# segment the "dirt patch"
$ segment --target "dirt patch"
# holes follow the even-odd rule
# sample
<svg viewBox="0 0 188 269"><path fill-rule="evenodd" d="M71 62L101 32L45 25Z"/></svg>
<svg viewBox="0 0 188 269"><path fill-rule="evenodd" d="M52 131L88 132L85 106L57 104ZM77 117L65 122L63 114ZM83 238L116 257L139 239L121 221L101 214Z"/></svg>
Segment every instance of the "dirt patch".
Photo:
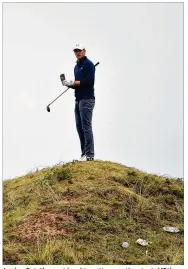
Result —
<svg viewBox="0 0 188 269"><path fill-rule="evenodd" d="M17 255L13 253L9 253L8 251L3 250L3 264L9 264L7 265L17 264L18 258L18 256Z"/></svg>
<svg viewBox="0 0 188 269"><path fill-rule="evenodd" d="M19 225L16 231L22 239L28 240L31 241L35 241L40 237L45 237L49 238L59 236L59 235L63 236L67 236L73 233L74 232L67 229L68 228L63 228L63 223L67 222L74 221L74 220L73 216L69 216L65 214L58 212L42 212L37 215L31 217Z"/></svg>

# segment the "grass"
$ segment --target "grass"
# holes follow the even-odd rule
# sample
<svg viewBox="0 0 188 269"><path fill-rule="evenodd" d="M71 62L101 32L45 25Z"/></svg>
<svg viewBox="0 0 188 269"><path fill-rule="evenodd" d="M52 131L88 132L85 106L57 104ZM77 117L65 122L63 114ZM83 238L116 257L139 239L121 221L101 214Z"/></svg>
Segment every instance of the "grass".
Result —
<svg viewBox="0 0 188 269"><path fill-rule="evenodd" d="M117 264L184 264L183 233L184 229L183 222L184 218L183 199L184 191L182 179L169 178L146 173L120 164L104 161L95 161L93 162L72 162L45 169L3 182L3 219L4 223L3 232L3 256L4 264L47 264L51 265L72 264L106 264L110 265ZM163 231L162 226L175 226L181 230L179 234L170 234ZM149 247L142 247L135 243L138 238L143 238L150 242ZM119 244L124 241L129 242L129 247L125 249Z"/></svg>

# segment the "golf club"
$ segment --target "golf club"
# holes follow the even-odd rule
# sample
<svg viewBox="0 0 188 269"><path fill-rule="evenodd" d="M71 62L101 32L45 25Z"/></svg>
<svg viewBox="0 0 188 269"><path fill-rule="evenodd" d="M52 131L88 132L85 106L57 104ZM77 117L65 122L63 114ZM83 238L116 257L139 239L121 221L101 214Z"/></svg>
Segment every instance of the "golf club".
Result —
<svg viewBox="0 0 188 269"><path fill-rule="evenodd" d="M57 97L49 104L48 104L46 108L49 113L50 111L50 105L53 103L63 94L69 89L69 87L64 91ZM62 81L64 78L65 80L65 77L63 73L62 75L60 75L61 82ZM95 65L95 68L99 63L98 61ZM63 78L62 80L62 76Z"/></svg>

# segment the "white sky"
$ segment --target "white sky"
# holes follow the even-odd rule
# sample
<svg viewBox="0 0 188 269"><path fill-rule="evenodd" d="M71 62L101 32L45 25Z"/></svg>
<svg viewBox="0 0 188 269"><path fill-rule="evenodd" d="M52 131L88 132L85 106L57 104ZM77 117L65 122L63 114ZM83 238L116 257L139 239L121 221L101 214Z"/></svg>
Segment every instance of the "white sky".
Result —
<svg viewBox="0 0 188 269"><path fill-rule="evenodd" d="M22 175L38 167L41 168L54 165L61 161L66 161L79 158L80 154L80 146L74 120L74 90L70 90L52 105L50 114L46 110L46 106L64 90L59 79L60 73L65 73L67 79L73 79L73 70L76 60L71 48L78 43L84 43L87 49L87 55L95 64L98 60L100 64L96 69L96 81L95 85L96 101L93 118L96 158L118 162L152 173L165 174L176 177L183 177L183 4L179 3L8 3L3 3L3 178L7 179Z"/></svg>

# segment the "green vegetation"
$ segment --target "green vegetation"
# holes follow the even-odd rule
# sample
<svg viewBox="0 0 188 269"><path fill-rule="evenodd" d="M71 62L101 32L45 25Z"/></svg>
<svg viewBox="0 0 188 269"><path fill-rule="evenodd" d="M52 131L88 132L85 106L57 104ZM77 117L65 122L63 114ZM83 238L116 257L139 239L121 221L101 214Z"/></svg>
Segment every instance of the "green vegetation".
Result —
<svg viewBox="0 0 188 269"><path fill-rule="evenodd" d="M183 205L183 196L184 192L182 180L164 177L146 173L120 164L104 161L92 161L90 162L72 162L46 169L4 182L3 187L3 219L4 223L3 234L4 238L3 251L4 264L48 264L52 265L71 264L161 264L184 264L183 217L184 212ZM180 233L173 234L163 231L162 226L175 226L180 229ZM141 247L135 242L139 237L150 242L148 247ZM129 242L129 248L122 248L120 243L124 241Z"/></svg>

